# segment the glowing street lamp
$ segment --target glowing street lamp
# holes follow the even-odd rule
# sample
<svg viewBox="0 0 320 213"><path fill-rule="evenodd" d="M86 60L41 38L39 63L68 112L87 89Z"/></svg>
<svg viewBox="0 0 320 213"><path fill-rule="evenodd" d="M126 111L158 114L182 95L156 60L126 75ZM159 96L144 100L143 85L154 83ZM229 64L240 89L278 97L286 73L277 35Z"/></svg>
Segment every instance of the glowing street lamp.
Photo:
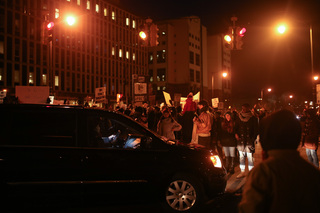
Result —
<svg viewBox="0 0 320 213"><path fill-rule="evenodd" d="M75 24L76 20L74 16L67 16L66 21L69 26L71 26Z"/></svg>
<svg viewBox="0 0 320 213"><path fill-rule="evenodd" d="M316 82L319 78L319 76L318 75L314 76L313 77L313 78Z"/></svg>
<svg viewBox="0 0 320 213"><path fill-rule="evenodd" d="M286 31L286 26L283 24L282 24L278 26L277 29L278 33L280 34L284 34Z"/></svg>

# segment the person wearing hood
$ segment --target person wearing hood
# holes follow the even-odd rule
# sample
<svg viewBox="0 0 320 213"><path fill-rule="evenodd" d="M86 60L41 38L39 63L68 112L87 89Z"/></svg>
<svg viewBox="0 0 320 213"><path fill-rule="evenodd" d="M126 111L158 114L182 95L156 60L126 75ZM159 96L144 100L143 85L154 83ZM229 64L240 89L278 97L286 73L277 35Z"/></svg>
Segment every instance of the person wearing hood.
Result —
<svg viewBox="0 0 320 213"><path fill-rule="evenodd" d="M169 110L167 109L162 112L163 116L160 119L157 126L157 130L158 134L172 140L176 139L175 138L175 136L174 131L178 131L181 130L182 126L176 121L174 119L171 115Z"/></svg>
<svg viewBox="0 0 320 213"><path fill-rule="evenodd" d="M253 114L250 109L250 105L248 104L243 104L242 106L242 110L239 114L239 118L237 121L235 131L235 137L237 141L237 148L239 153L240 169L240 174L236 177L238 178L242 178L246 176L245 170L246 166L246 156L248 160L248 170L250 171L253 167L253 155L255 151L255 144L254 144L258 134L258 120Z"/></svg>
<svg viewBox="0 0 320 213"><path fill-rule="evenodd" d="M320 212L320 170L315 167L306 160L301 157L297 149L300 143L301 135L301 126L295 114L288 110L280 110L262 119L259 125L260 142L262 149L262 162L255 166L249 174L243 188L242 197L238 207L240 213L273 212Z"/></svg>

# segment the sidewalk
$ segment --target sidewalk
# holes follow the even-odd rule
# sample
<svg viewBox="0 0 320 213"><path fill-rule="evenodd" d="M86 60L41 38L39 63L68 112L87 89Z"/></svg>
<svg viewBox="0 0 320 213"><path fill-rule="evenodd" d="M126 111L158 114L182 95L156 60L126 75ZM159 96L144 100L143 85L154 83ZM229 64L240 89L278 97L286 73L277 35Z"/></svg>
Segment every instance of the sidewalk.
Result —
<svg viewBox="0 0 320 213"><path fill-rule="evenodd" d="M242 188L246 181L246 177L238 179L235 177L240 173L240 169L238 163L235 168L235 173L231 175L232 174L228 174L228 179L226 188L226 192L233 193L238 191ZM260 143L257 143L255 147L254 160L254 165L256 165L262 161L262 157L261 153L262 149ZM308 161L308 158L307 158L305 149L300 146L299 146L298 150L303 158ZM320 149L317 150L317 151L319 159L320 159Z"/></svg>

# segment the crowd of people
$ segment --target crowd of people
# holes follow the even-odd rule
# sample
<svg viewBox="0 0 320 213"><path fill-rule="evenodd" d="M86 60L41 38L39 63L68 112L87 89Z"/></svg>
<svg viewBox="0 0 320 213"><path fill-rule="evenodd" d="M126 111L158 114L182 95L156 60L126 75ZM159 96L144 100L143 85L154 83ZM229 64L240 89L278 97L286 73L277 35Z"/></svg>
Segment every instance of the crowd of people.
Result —
<svg viewBox="0 0 320 213"><path fill-rule="evenodd" d="M299 120L292 111L284 109L268 114L264 109L257 111L248 104L243 104L240 112L234 110L222 111L210 107L206 100L202 100L197 103L193 100L192 92L190 93L183 108L179 107L147 107L147 105L133 109L122 110L123 112L132 117L145 126L163 136L173 140L178 140L184 143L198 143L209 149L215 149L224 161L225 167L230 174L234 173L235 161L239 160L240 173L235 177L239 179L247 176L246 182L243 189L242 198L238 206L238 212L320 212L320 179L319 160L317 154L320 132L320 121L315 109L305 109L302 116ZM254 166L253 155L255 151L255 146L258 141L261 145L263 161ZM303 159L297 149L300 144L305 149L308 161ZM245 173L247 157L249 174Z"/></svg>
<svg viewBox="0 0 320 213"><path fill-rule="evenodd" d="M243 104L239 112L235 109L229 110L219 110L210 106L207 100L202 100L198 102L193 100L193 94L189 93L183 108L181 106L175 107L170 107L166 105L161 106L150 106L145 102L140 106L133 107L130 104L126 109L118 107L115 109L131 117L149 129L171 140L177 140L184 143L196 143L204 146L209 149L215 149L224 161L227 171L233 174L234 172L235 161L239 161L240 173L236 178L242 178L246 176L246 159L248 163L247 171L251 171L254 166L253 154L255 153L255 145L259 140L259 123L268 113L263 108L258 111L256 107L252 107L246 103ZM320 135L320 120L314 109L306 109L303 116L299 119L302 129L302 134L301 141L310 162L319 168L319 160L317 155L318 143L318 139Z"/></svg>

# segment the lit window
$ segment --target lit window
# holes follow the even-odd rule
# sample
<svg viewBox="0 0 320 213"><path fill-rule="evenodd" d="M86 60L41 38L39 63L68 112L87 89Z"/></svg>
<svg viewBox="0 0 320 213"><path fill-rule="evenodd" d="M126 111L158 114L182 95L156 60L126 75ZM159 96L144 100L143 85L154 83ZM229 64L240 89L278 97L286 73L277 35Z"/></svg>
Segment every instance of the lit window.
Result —
<svg viewBox="0 0 320 213"><path fill-rule="evenodd" d="M115 53L115 49L116 48L112 47L112 54L114 57Z"/></svg>
<svg viewBox="0 0 320 213"><path fill-rule="evenodd" d="M3 81L3 68L0 68L0 81Z"/></svg>
<svg viewBox="0 0 320 213"><path fill-rule="evenodd" d="M108 9L104 8L104 16L107 16L107 10Z"/></svg>
<svg viewBox="0 0 320 213"><path fill-rule="evenodd" d="M133 53L132 58L134 62L135 60L135 53Z"/></svg>
<svg viewBox="0 0 320 213"><path fill-rule="evenodd" d="M81 1L82 0L77 0L77 5L79 5L80 7Z"/></svg>
<svg viewBox="0 0 320 213"><path fill-rule="evenodd" d="M15 83L19 83L20 81L20 74L19 70L15 70L14 73L14 81Z"/></svg>
<svg viewBox="0 0 320 213"><path fill-rule="evenodd" d="M157 90L160 91L160 87L158 85Z"/></svg>
<svg viewBox="0 0 320 213"><path fill-rule="evenodd" d="M126 51L126 59L129 59L129 51Z"/></svg>
<svg viewBox="0 0 320 213"><path fill-rule="evenodd" d="M112 11L112 20L115 20L115 13L116 12Z"/></svg>
<svg viewBox="0 0 320 213"><path fill-rule="evenodd" d="M136 21L134 19L132 22L132 28L136 28Z"/></svg>
<svg viewBox="0 0 320 213"><path fill-rule="evenodd" d="M48 75L44 74L42 76L42 81L43 85L47 85L47 76Z"/></svg>
<svg viewBox="0 0 320 213"><path fill-rule="evenodd" d="M96 12L99 13L99 6L100 5L96 4Z"/></svg>
<svg viewBox="0 0 320 213"><path fill-rule="evenodd" d="M72 0L67 0L69 2Z"/></svg>
<svg viewBox="0 0 320 213"><path fill-rule="evenodd" d="M166 34L164 30L162 33L162 35L165 35Z"/></svg>
<svg viewBox="0 0 320 213"><path fill-rule="evenodd" d="M59 86L59 76L55 76L55 86Z"/></svg>
<svg viewBox="0 0 320 213"><path fill-rule="evenodd" d="M59 18L59 9L56 8L55 11L55 17L56 19Z"/></svg>
<svg viewBox="0 0 320 213"><path fill-rule="evenodd" d="M34 83L33 72L30 72L29 75L29 84L33 84Z"/></svg>
<svg viewBox="0 0 320 213"><path fill-rule="evenodd" d="M91 1L87 0L87 8L89 11L90 7L90 2Z"/></svg>
<svg viewBox="0 0 320 213"><path fill-rule="evenodd" d="M150 82L153 82L153 77L150 77Z"/></svg>
<svg viewBox="0 0 320 213"><path fill-rule="evenodd" d="M122 57L122 49L120 49L119 52L119 57Z"/></svg>
<svg viewBox="0 0 320 213"><path fill-rule="evenodd" d="M129 26L130 25L130 21L129 18L126 18L126 25Z"/></svg>

